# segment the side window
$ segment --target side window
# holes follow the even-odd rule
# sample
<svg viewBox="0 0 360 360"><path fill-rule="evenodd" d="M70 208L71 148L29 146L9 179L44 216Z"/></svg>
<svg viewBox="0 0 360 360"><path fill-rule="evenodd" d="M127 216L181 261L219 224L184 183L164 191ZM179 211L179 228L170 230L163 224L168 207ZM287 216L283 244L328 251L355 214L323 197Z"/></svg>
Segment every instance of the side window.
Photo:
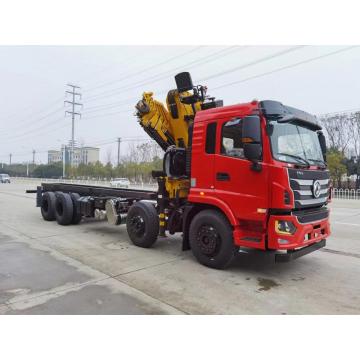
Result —
<svg viewBox="0 0 360 360"><path fill-rule="evenodd" d="M216 137L216 124L215 122L207 125L206 134L206 140L205 149L206 153L210 154L214 154L215 153Z"/></svg>
<svg viewBox="0 0 360 360"><path fill-rule="evenodd" d="M222 128L221 143L221 154L232 157L244 158L244 155L242 139L242 119L236 118L231 120L224 123Z"/></svg>

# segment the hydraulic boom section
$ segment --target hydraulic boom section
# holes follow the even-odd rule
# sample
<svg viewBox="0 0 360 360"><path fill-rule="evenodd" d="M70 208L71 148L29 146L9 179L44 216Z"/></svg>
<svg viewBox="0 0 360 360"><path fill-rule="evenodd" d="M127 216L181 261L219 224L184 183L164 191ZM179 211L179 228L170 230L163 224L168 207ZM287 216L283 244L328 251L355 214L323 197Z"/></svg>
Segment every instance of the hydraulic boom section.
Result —
<svg viewBox="0 0 360 360"><path fill-rule="evenodd" d="M166 107L160 102L154 99L152 92L144 92L142 99L136 104L137 115L140 124L152 139L154 139L165 152L170 145L185 149L189 147L189 127L192 125L196 111L221 105L223 104L213 99L206 96L207 87L199 86L194 87L189 72L184 72L175 76L177 88L168 92L166 102Z"/></svg>
<svg viewBox="0 0 360 360"><path fill-rule="evenodd" d="M136 113L139 123L151 138L156 141L165 152L163 160L163 167L162 171L153 171L153 177L157 179L159 187L159 200L160 234L165 235L166 221L175 222L176 218L181 213L173 212L174 215L168 221L165 212L166 208L177 208L186 201L190 186L190 174L192 127L196 112L202 110L222 106L222 101L217 101L205 95L207 88L202 86L193 86L191 75L187 72L183 72L175 76L177 88L168 92L166 102L166 107L160 102L154 99L152 92L144 92L142 98L136 105Z"/></svg>

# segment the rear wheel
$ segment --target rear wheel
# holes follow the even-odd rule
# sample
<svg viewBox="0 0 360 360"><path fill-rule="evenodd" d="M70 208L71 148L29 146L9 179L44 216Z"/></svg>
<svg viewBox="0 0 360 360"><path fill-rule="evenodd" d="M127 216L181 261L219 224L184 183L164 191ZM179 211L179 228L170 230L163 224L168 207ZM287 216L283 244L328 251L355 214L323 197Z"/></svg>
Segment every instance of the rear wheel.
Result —
<svg viewBox="0 0 360 360"><path fill-rule="evenodd" d="M155 208L152 204L147 202L140 201L133 204L130 208L128 212L126 223L127 229L128 234L132 242L137 246L147 248L151 247L156 241L159 231L159 220L157 212Z"/></svg>
<svg viewBox="0 0 360 360"><path fill-rule="evenodd" d="M80 197L81 196L77 193L70 193L71 198L73 203L73 214L71 222L71 224L79 224L82 219L82 215L80 211L80 207L78 201L78 200Z"/></svg>
<svg viewBox="0 0 360 360"><path fill-rule="evenodd" d="M59 225L68 225L71 223L73 216L73 202L70 195L67 193L58 192L57 194L56 192L55 213L56 219Z"/></svg>
<svg viewBox="0 0 360 360"><path fill-rule="evenodd" d="M228 266L236 254L236 248L233 241L233 237L232 228L225 216L216 210L203 210L196 215L190 225L189 238L192 251L197 260L204 265L213 268L222 269Z"/></svg>
<svg viewBox="0 0 360 360"><path fill-rule="evenodd" d="M41 212L43 219L47 221L51 221L55 220L55 206L56 198L54 193L52 192L45 192L42 196L41 208Z"/></svg>

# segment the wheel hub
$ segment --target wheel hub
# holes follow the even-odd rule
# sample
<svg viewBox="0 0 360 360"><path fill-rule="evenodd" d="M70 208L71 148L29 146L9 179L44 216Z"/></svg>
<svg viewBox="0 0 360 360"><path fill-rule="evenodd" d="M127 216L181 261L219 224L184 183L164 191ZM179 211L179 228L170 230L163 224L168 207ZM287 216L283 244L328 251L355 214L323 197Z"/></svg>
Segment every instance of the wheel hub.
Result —
<svg viewBox="0 0 360 360"><path fill-rule="evenodd" d="M213 256L217 251L220 243L220 237L218 233L214 227L209 225L204 225L198 230L197 241L198 245L202 253L209 256Z"/></svg>
<svg viewBox="0 0 360 360"><path fill-rule="evenodd" d="M130 226L131 232L139 236L143 235L145 231L145 223L143 219L140 215L133 217L130 222Z"/></svg>

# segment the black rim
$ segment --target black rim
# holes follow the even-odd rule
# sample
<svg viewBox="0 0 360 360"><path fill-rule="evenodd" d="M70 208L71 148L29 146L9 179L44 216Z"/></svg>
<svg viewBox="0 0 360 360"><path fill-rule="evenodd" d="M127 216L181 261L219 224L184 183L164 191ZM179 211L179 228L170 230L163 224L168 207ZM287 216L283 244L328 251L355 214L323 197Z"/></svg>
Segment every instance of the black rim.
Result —
<svg viewBox="0 0 360 360"><path fill-rule="evenodd" d="M137 236L137 237L141 237L144 235L145 231L145 222L143 218L139 215L135 216L130 219L129 225L131 233Z"/></svg>
<svg viewBox="0 0 360 360"><path fill-rule="evenodd" d="M221 238L220 236L214 227L210 225L205 225L201 226L197 234L197 243L200 250L204 255L211 257L217 254L219 250L221 243Z"/></svg>

